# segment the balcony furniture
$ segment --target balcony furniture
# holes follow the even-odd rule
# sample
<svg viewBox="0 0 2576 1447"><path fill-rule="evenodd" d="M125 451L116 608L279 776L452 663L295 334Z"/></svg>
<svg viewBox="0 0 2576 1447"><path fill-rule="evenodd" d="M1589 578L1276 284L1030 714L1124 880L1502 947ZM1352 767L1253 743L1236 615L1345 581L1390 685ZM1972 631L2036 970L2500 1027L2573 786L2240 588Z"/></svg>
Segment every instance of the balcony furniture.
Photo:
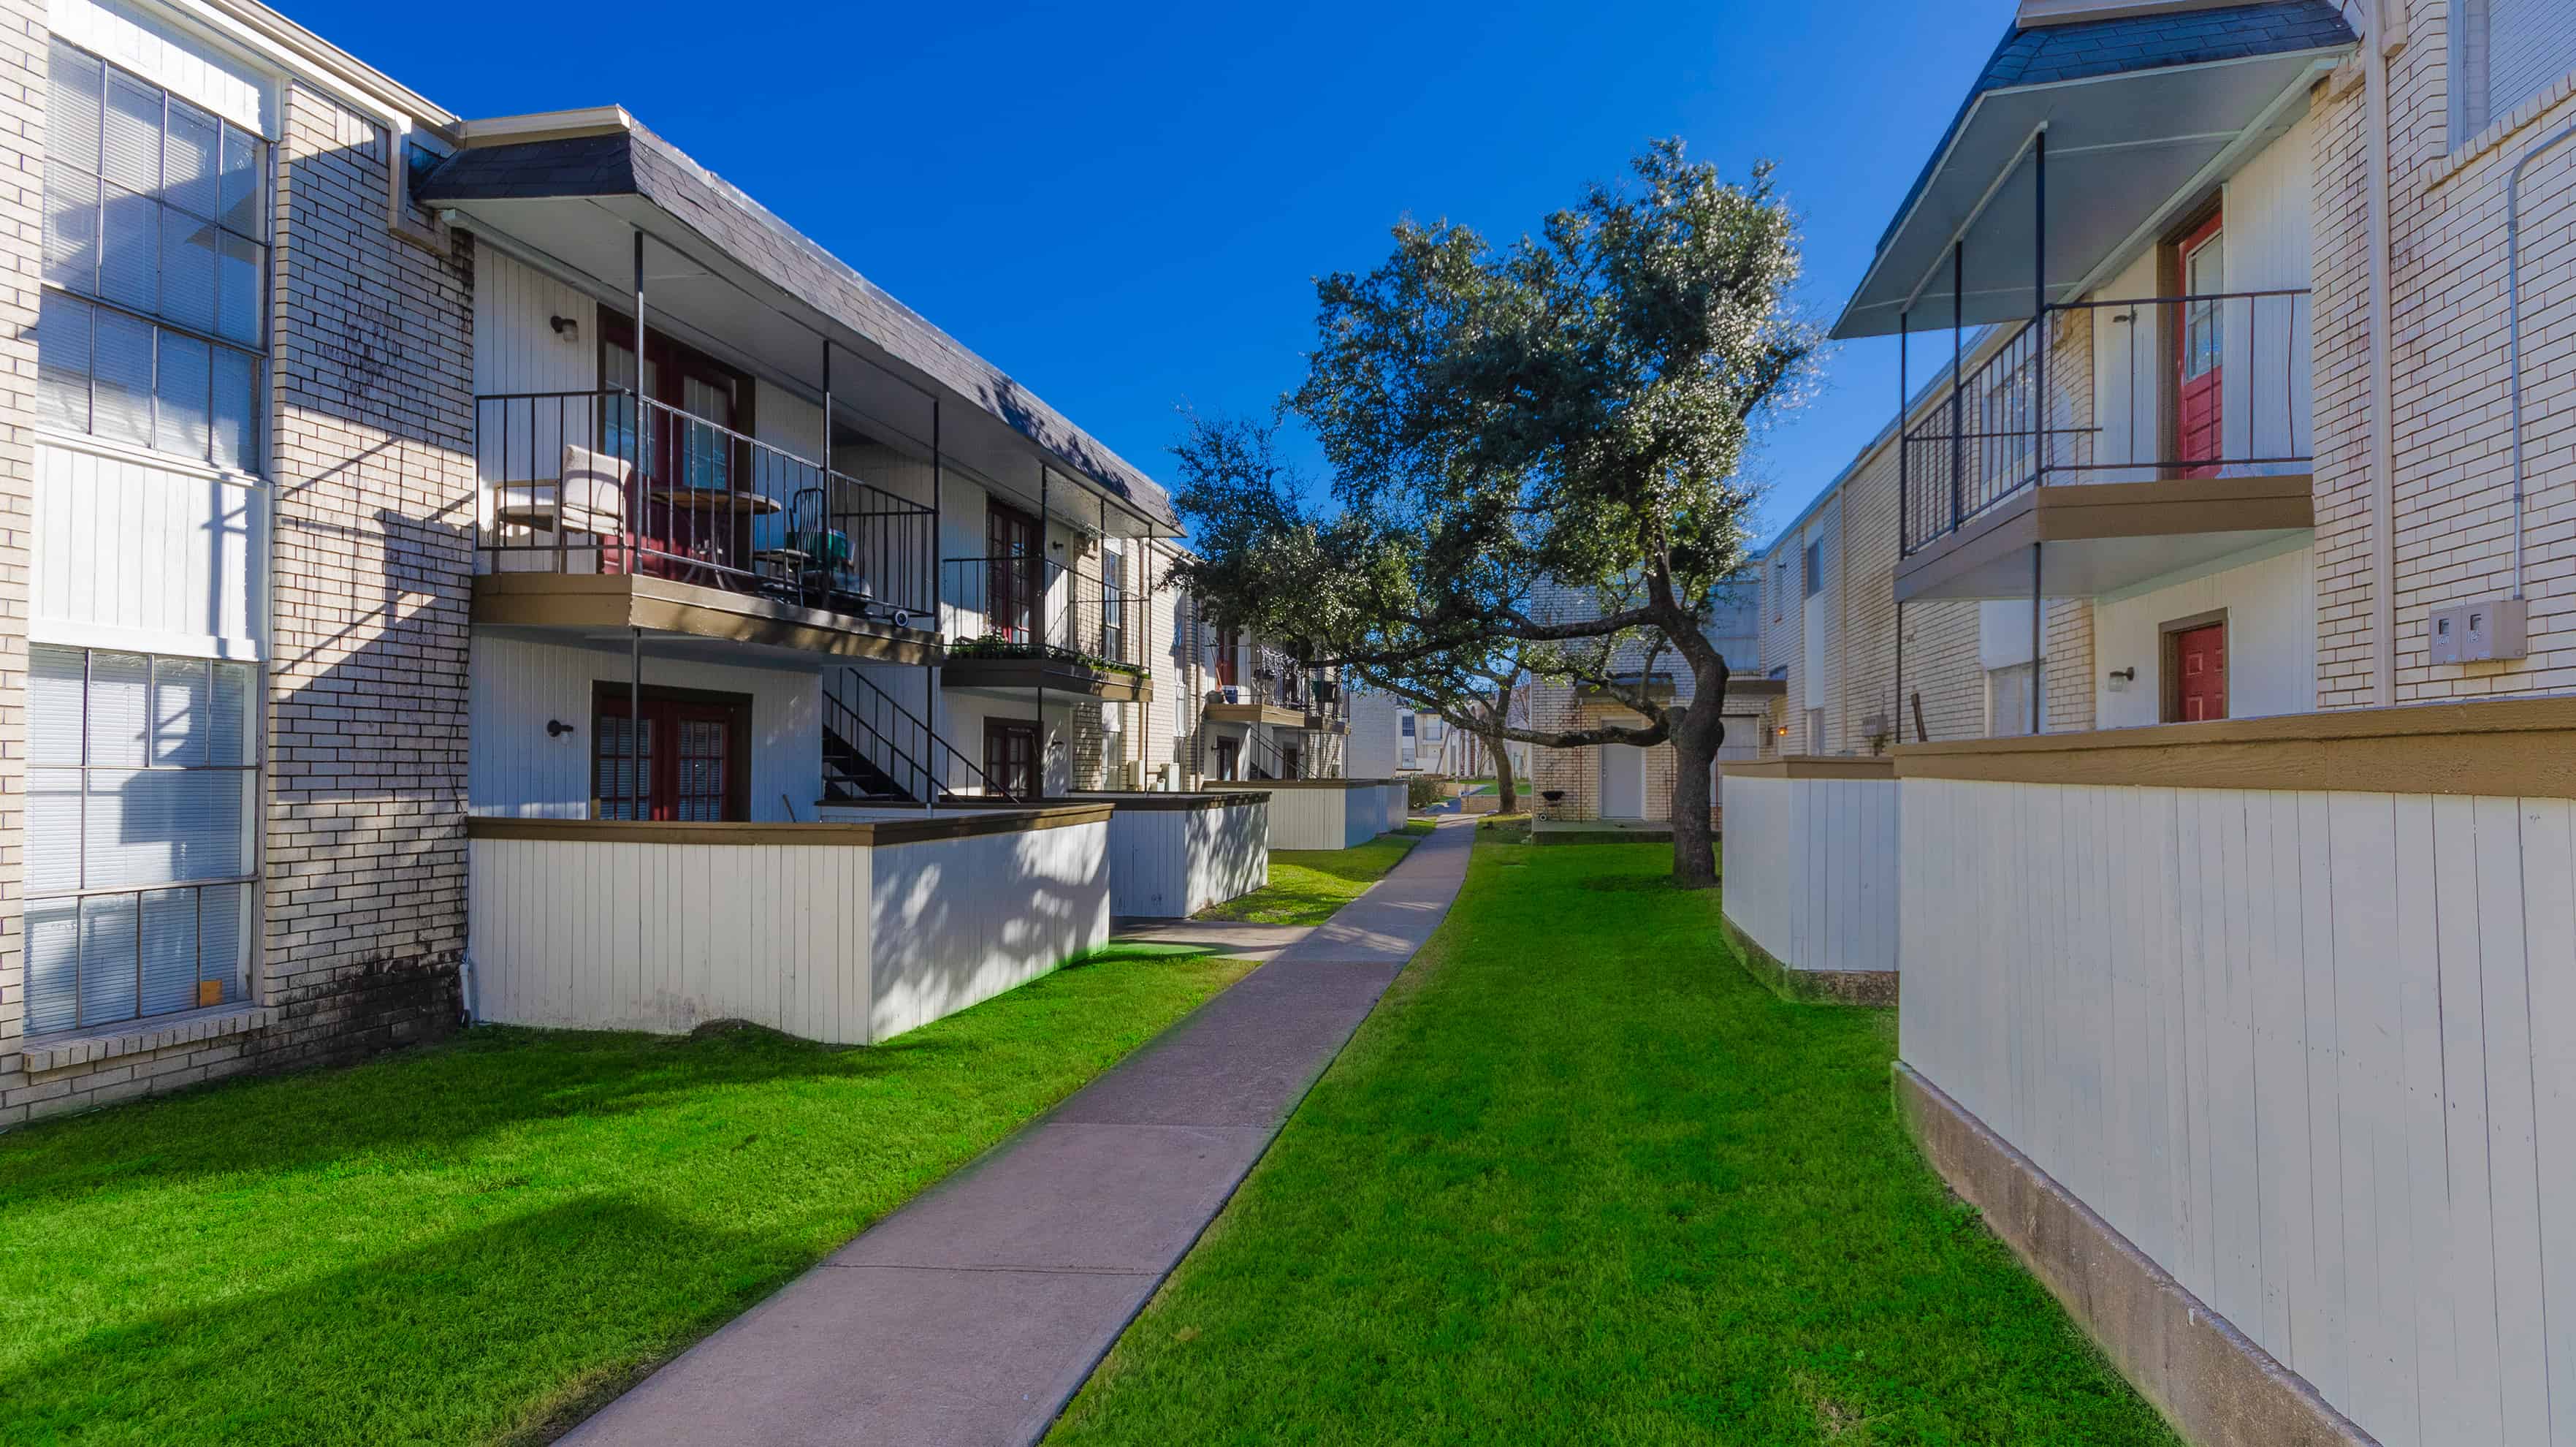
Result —
<svg viewBox="0 0 2576 1447"><path fill-rule="evenodd" d="M573 444L564 446L557 478L505 485L494 489L496 521L502 525L592 535L615 534L623 531L624 504L631 464Z"/></svg>

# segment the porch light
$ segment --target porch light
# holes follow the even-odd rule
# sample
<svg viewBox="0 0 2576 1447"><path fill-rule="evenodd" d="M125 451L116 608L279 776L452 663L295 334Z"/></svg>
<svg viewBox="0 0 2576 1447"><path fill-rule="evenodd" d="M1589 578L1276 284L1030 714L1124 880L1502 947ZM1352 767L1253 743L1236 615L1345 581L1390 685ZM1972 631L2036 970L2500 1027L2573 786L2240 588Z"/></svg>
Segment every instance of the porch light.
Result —
<svg viewBox="0 0 2576 1447"><path fill-rule="evenodd" d="M575 725L558 719L550 719L545 727L549 738L556 738L575 732Z"/></svg>
<svg viewBox="0 0 2576 1447"><path fill-rule="evenodd" d="M575 319L560 315L550 316L550 327L558 337L568 341L578 341L578 323Z"/></svg>

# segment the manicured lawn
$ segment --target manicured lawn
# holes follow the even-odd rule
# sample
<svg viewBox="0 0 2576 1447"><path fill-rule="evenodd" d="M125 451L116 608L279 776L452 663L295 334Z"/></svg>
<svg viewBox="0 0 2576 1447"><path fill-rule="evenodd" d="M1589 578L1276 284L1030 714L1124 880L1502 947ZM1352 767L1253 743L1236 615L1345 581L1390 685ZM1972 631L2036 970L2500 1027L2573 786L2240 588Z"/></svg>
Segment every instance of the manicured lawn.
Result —
<svg viewBox="0 0 2576 1447"><path fill-rule="evenodd" d="M1262 889L1200 912L1198 919L1285 925L1317 925L1385 875L1436 823L1429 820L1408 820L1398 829L1347 850L1305 851L1273 850L1270 855L1270 883Z"/></svg>
<svg viewBox="0 0 2576 1447"><path fill-rule="evenodd" d="M1902 1135L1890 1103L1891 1015L1781 1001L1752 983L1717 942L1717 899L1667 885L1670 849L1654 845L1531 847L1480 842L1461 904L1296 1114L1242 1191L1082 1392L1051 1440L1058 1443L2160 1443L2173 1440L1968 1209L1953 1203Z"/></svg>
<svg viewBox="0 0 2576 1447"><path fill-rule="evenodd" d="M1171 949L1121 948L873 1049L818 1047L752 1029L691 1039L480 1028L456 1042L347 1069L223 1086L0 1134L0 1442L480 1443L540 1436L735 1314L1238 978L1249 967Z"/></svg>

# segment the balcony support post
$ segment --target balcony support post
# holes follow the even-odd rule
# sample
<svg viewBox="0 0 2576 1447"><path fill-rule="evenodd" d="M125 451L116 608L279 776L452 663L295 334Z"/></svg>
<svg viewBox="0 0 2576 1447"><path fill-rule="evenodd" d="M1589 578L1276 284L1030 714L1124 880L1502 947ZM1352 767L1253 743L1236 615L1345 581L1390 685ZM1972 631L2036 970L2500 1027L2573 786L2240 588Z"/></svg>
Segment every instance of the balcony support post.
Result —
<svg viewBox="0 0 2576 1447"><path fill-rule="evenodd" d="M633 626L630 630L630 711L628 735L629 776L629 821L640 822L644 819L641 808L644 795L644 782L641 775L641 742L643 731L640 703L641 652L642 629Z"/></svg>
<svg viewBox="0 0 2576 1447"><path fill-rule="evenodd" d="M1899 457L1900 511L1900 558L1912 550L1910 526L1910 420L1908 414L1910 399L1909 366L1910 341L1908 312L1899 312L1899 404L1896 422L1896 434Z"/></svg>
<svg viewBox="0 0 2576 1447"><path fill-rule="evenodd" d="M943 595L948 578L940 567L940 508L947 502L948 478L940 467L940 393L930 394L930 544L930 624L940 632L940 649L930 654L930 671L922 698L922 716L930 719L930 736L940 737L940 660L948 656L948 602ZM940 798L940 780L922 779L922 814L930 814ZM923 748L936 761L939 754Z"/></svg>
<svg viewBox="0 0 2576 1447"><path fill-rule="evenodd" d="M2044 124L2033 138L2034 174L2034 308L2030 334L2034 351L2030 369L2033 486L2044 483L2047 460L2045 449L2046 368L2048 360L2048 339L2045 326L2048 304L2046 280L2046 166L2047 132Z"/></svg>
<svg viewBox="0 0 2576 1447"><path fill-rule="evenodd" d="M1964 464L1963 335L1963 299L1964 271L1963 238L1953 243L1953 393L1951 401L1952 453L1950 475L1950 494L1949 531L1956 531L1962 522Z"/></svg>
<svg viewBox="0 0 2576 1447"><path fill-rule="evenodd" d="M2031 636L2033 655L2033 683L2031 691L2031 733L2035 736L2043 732L2042 700L2044 691L2042 572L2044 543L2034 541L2032 573Z"/></svg>
<svg viewBox="0 0 2576 1447"><path fill-rule="evenodd" d="M1035 668L1031 671L1035 682L1035 743L1031 788L1034 801L1046 798L1051 747L1049 731L1044 716L1045 695L1044 670L1049 642L1049 608L1050 526L1049 505L1051 470L1041 461L1040 507L1036 537L1038 564L1032 622L1037 643Z"/></svg>

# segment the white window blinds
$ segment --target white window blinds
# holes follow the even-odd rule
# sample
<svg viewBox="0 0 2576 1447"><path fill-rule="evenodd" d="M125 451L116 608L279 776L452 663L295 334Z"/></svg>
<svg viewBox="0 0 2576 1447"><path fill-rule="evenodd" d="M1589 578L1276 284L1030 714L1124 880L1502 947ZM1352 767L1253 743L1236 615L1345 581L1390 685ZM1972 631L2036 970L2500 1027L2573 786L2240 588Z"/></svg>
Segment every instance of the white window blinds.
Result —
<svg viewBox="0 0 2576 1447"><path fill-rule="evenodd" d="M256 765L251 744L252 670L240 664L39 646L30 649L27 845L27 1031L39 1035L241 1000L246 980Z"/></svg>

